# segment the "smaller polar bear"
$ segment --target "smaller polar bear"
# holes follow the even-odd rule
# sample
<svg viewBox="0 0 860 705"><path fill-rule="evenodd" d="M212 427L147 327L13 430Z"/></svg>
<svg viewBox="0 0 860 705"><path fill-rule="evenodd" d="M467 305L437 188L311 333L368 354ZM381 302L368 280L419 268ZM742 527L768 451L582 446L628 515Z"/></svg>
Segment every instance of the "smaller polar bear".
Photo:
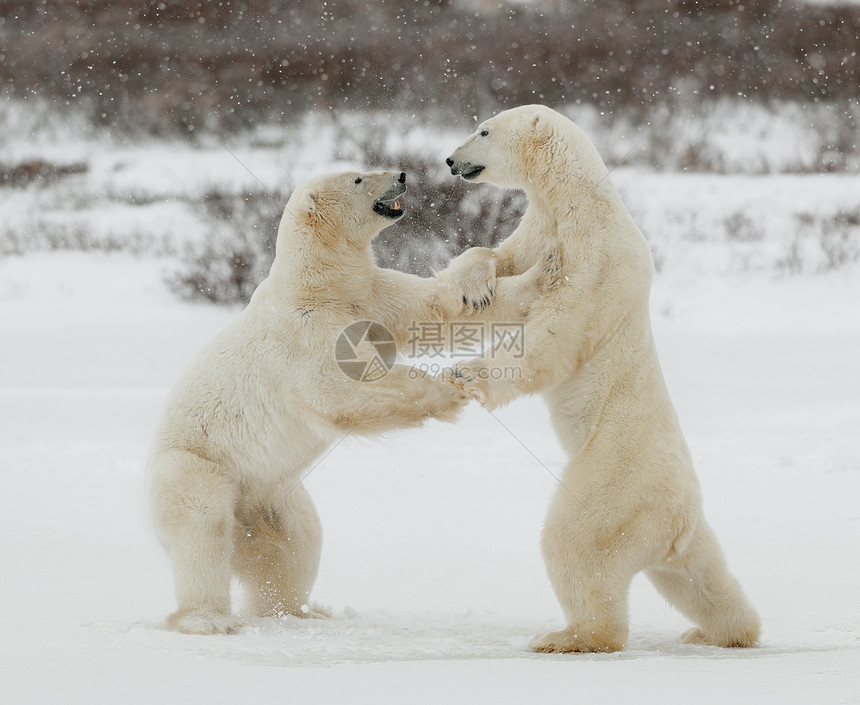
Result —
<svg viewBox="0 0 860 705"><path fill-rule="evenodd" d="M462 391L401 364L368 376L346 373L335 358L344 344L343 333L372 320L364 335L350 338L357 359L369 344L384 356L393 352L387 332L402 346L413 322L445 319L460 312L464 296L450 277L446 283L376 267L370 250L373 237L404 214L396 199L407 190L403 172L342 173L315 179L294 191L283 213L272 268L241 315L210 342L183 373L170 394L146 467L156 528L172 562L178 609L167 619L170 629L199 634L236 632L243 622L232 613L229 592L232 575L238 577L245 589L248 612L253 615L310 615L309 593L317 575L321 546L321 524L303 481L303 474L335 441L350 433L377 433L394 428L416 426L429 418L453 421L467 399ZM523 277L505 279L496 290L498 315L522 321L543 275L537 269Z"/></svg>
<svg viewBox="0 0 860 705"><path fill-rule="evenodd" d="M684 635L687 642L740 647L756 645L760 632L759 618L728 569L716 539L703 515L700 491L690 455L663 378L651 330L648 299L654 269L649 248L609 180L605 165L583 132L572 122L544 106L525 106L502 112L484 123L446 160L453 174L468 180L524 190L529 203L518 229L496 249L472 248L454 261L445 274L459 281L473 301L492 294L492 281L523 272L557 251L558 285L533 308L525 327L526 356L516 360L504 349L454 367L452 380L493 410L520 395L542 392L550 410L553 424L570 459L551 505L542 536L542 549L548 573L567 620L567 629L535 638L531 648L542 652L613 651L624 648L628 633L627 594L633 575L644 570L659 592L699 626ZM493 373L510 366L522 370L517 376Z"/></svg>

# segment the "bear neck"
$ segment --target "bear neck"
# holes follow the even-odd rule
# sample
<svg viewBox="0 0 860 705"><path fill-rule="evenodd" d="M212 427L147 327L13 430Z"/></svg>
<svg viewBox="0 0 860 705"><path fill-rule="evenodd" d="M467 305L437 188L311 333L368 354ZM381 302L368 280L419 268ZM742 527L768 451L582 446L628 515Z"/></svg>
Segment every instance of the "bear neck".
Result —
<svg viewBox="0 0 860 705"><path fill-rule="evenodd" d="M318 239L313 232L294 232L279 235L276 247L276 254L270 274L273 280L285 286L307 292L324 291L331 297L343 296L346 300L361 300L367 297L367 284L374 278L375 264L369 242L365 247L343 242L336 246Z"/></svg>
<svg viewBox="0 0 860 705"><path fill-rule="evenodd" d="M546 142L535 153L527 172L528 176L524 189L530 206L538 209L552 218L563 231L584 234L607 223L617 216L619 207L624 208L616 191L608 176L608 171L594 147L587 141L561 139Z"/></svg>

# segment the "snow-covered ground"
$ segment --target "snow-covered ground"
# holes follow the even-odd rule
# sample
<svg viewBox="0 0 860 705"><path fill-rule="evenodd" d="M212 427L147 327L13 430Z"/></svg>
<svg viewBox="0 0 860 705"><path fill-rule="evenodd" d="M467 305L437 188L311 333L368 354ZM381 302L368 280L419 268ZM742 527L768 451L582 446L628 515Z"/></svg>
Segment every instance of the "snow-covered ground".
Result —
<svg viewBox="0 0 860 705"><path fill-rule="evenodd" d="M763 616L764 636L760 648L739 651L678 644L677 637L688 625L640 578L631 587L631 644L619 655L534 656L524 648L533 634L563 624L539 556L538 539L543 515L564 461L540 399L523 399L492 416L473 404L456 426L436 423L376 440L345 439L315 468L308 482L326 529L323 559L314 599L334 613L333 620L255 620L237 636L195 637L166 632L160 623L174 605L169 567L150 530L142 500L141 465L160 406L179 369L237 310L177 302L162 285L163 260L116 254L57 252L0 258L0 644L0 700L5 703L306 702L512 703L593 700L612 703L860 703L860 373L860 283L855 269L780 279L764 273L702 276L678 266L657 277L652 308L662 362L698 467L708 513L737 576Z"/></svg>

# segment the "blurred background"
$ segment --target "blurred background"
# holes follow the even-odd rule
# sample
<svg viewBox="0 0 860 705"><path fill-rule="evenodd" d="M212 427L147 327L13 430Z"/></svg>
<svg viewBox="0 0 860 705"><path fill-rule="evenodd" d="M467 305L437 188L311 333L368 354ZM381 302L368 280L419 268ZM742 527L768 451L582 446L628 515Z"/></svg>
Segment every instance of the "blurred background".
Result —
<svg viewBox="0 0 860 705"><path fill-rule="evenodd" d="M165 278L178 296L224 302L244 302L268 270L279 216L292 188L312 174L347 166L401 168L411 176L405 221L383 233L376 245L379 263L426 275L468 246L493 244L512 230L524 206L521 194L454 181L443 160L476 123L500 110L527 102L550 105L580 123L598 147L625 201L651 244L658 270L713 274L749 272L786 277L852 268L860 258L860 2L815 0L633 0L500 2L496 0L249 0L198 2L119 0L0 0L0 256L64 249L122 251L165 259Z"/></svg>

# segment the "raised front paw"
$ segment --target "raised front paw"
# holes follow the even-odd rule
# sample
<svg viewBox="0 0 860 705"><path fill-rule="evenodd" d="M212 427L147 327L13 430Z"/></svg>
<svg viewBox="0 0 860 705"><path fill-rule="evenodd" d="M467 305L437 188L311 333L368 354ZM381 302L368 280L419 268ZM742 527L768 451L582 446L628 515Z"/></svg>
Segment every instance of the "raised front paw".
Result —
<svg viewBox="0 0 860 705"><path fill-rule="evenodd" d="M563 255L559 249L553 248L534 264L525 274L528 279L530 290L536 293L538 298L542 297L567 280L563 267Z"/></svg>
<svg viewBox="0 0 860 705"><path fill-rule="evenodd" d="M451 312L455 314L463 311L470 313L488 308L492 303L496 282L496 269L494 253L486 248L473 248L462 255L447 269L437 275L438 280L443 283L447 290Z"/></svg>
<svg viewBox="0 0 860 705"><path fill-rule="evenodd" d="M460 281L462 303L467 312L483 310L490 306L493 298L496 280L494 262L490 260L469 270Z"/></svg>
<svg viewBox="0 0 860 705"><path fill-rule="evenodd" d="M463 408L470 402L472 398L467 391L456 385L449 384L443 379L435 378L433 382L433 409L432 416L442 421L453 422L457 420Z"/></svg>
<svg viewBox="0 0 860 705"><path fill-rule="evenodd" d="M545 256L540 269L538 288L541 293L545 293L565 281L563 257L561 250L557 248L552 248Z"/></svg>
<svg viewBox="0 0 860 705"><path fill-rule="evenodd" d="M488 401L488 380L490 376L489 370L480 363L470 362L459 362L444 372L446 381L466 394L468 398L476 400L483 405Z"/></svg>

